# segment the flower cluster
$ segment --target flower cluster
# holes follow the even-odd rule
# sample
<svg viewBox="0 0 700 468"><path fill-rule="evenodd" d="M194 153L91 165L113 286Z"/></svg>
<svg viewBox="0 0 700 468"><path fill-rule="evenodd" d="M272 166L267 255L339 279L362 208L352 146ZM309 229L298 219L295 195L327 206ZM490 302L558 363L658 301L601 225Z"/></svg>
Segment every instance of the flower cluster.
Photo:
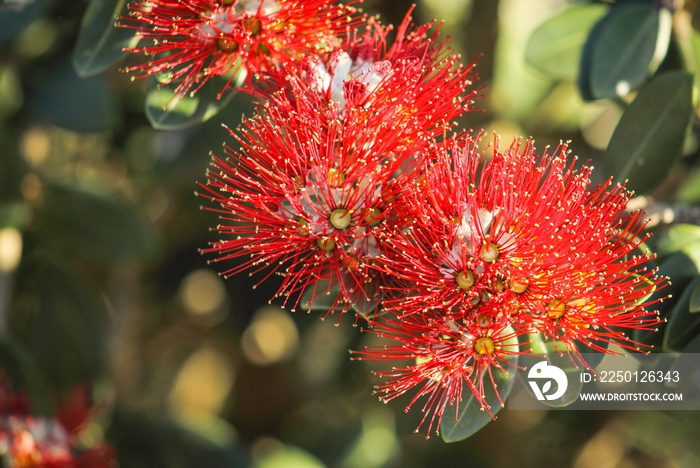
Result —
<svg viewBox="0 0 700 468"><path fill-rule="evenodd" d="M394 44L387 53L376 56L362 55L363 68L352 71L360 60L354 51L370 47L383 49L386 29L373 23L372 32L347 44L350 53L334 51L328 68L319 63L287 78L291 86L273 95L256 115L243 123L235 135L241 150L227 147L228 159L214 158L205 195L217 204L225 222L215 229L227 236L205 251L219 254L218 261L250 255L252 259L228 270L228 274L275 265L284 279L279 293L296 305L300 292L312 287L311 300L338 288L338 303L366 311L375 307L384 274L377 264L383 253L382 240L406 220L401 193L421 168L421 162L434 144L432 137L447 128L444 115L460 115L471 109L473 90L466 90L471 83L471 67L454 66L454 59L445 59L445 45L434 45L434 36L426 36L427 27L412 28L407 17ZM426 108L438 89L450 96L450 101Z"/></svg>
<svg viewBox="0 0 700 468"><path fill-rule="evenodd" d="M2 465L12 468L107 468L116 466L114 450L111 446L103 443L86 447L79 441L79 437L89 420L89 410L88 387L84 385L77 386L58 403L55 416L51 418L34 415L28 398L24 393L12 391L5 377L0 374L0 461Z"/></svg>
<svg viewBox="0 0 700 468"><path fill-rule="evenodd" d="M136 29L144 44L127 49L135 53L142 53L154 58L144 63L129 67L125 71L136 71L142 76L157 75L161 83L176 83L176 95L182 96L200 89L210 78L221 76L225 78L221 93L227 89L240 72L245 73L249 85L253 85L253 78L263 81L278 70L300 60L306 55L319 53L334 46L346 29L358 21L351 6L336 6L329 0L140 0L129 4L130 16L121 19L119 26Z"/></svg>
<svg viewBox="0 0 700 468"><path fill-rule="evenodd" d="M417 386L419 395L429 394L424 410L441 418L447 405L458 407L463 385L469 387L485 410L491 411L485 398L484 381L494 383L493 370L503 371L511 356L528 351L528 335L536 334L551 342L559 353L567 352L584 367L587 363L580 359L579 344L604 353L610 343L637 351L643 345L630 340L624 331L631 329L654 330L659 322L656 312L647 311L643 303L660 279L645 265L649 256L638 250L645 237L641 232L645 222L640 212L624 212L630 194L610 181L594 189L589 188L591 167L575 168L576 158L569 158L566 144L549 153L537 154L532 142L517 139L504 151L495 141L487 158L478 148L479 137L467 137L444 144L426 165L425 177L411 185L404 205L410 208L411 222L385 241L384 272L401 281L383 303L387 315L376 319L372 331L397 343L358 352L362 359L410 361L406 366L379 373L390 381L379 389L386 401Z"/></svg>
<svg viewBox="0 0 700 468"><path fill-rule="evenodd" d="M530 336L538 336L585 367L578 350L581 344L604 353L611 342L633 350L643 347L625 334L631 329L653 330L659 321L648 297L663 281L646 263L650 256L640 248L645 238L643 213L625 211L631 193L610 181L591 188L591 168L570 157L566 144L538 154L532 141L517 138L504 149L497 138L486 150L480 150L484 134L453 133L455 119L472 110L475 96L473 64L464 67L430 24L414 27L408 14L390 45L387 39L390 29L369 18L364 29L337 41L324 41L325 49L294 62L268 55L275 64L270 75L277 91L268 95L258 110L231 133L237 144L225 147L225 157L214 156L200 195L209 200L222 221L214 230L222 237L203 251L217 261L231 262L225 276L243 272L282 276L278 294L286 306L312 308L322 295L334 295L328 311L355 311L386 344L355 352L356 359L391 361L393 370L378 372L387 381L376 389L386 401L413 390L409 408L421 398L429 433L452 405L457 416L465 387L482 408L493 415L487 393L495 392L499 404L498 383L521 354L530 352ZM189 89L202 70L193 67L184 89ZM274 8L298 7L295 2L279 1ZM166 59L153 61L154 69L165 65ZM225 3L211 8L207 12L231 7ZM266 1L254 11L261 16ZM194 31L196 21L181 31ZM152 11L166 8L163 0Z"/></svg>

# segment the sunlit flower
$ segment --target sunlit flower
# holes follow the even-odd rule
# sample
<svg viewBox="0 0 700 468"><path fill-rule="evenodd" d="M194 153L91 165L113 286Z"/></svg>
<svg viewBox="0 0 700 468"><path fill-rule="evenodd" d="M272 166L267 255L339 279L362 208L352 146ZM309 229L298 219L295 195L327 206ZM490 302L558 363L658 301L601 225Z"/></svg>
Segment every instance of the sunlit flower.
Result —
<svg viewBox="0 0 700 468"><path fill-rule="evenodd" d="M324 106L321 97L315 94L298 96L293 104L279 93L254 117L245 121L234 135L242 147L239 152L227 147L228 159L215 158L208 174L209 178L204 195L215 203L223 223L215 229L225 237L204 251L217 255L216 261L234 259L250 255L250 259L227 270L227 275L245 271L271 270L285 277L277 295L286 296L283 303L296 306L301 292L310 287L311 302L320 295L339 290L337 303L346 308L352 305L362 309L375 307L381 279L371 266L381 260L383 234L388 227L400 221L396 210L397 194L413 176L426 143L417 137L410 145L403 141L397 146L399 135L389 124L377 125L338 118L338 104Z"/></svg>
<svg viewBox="0 0 700 468"><path fill-rule="evenodd" d="M512 357L521 354L516 334L504 317L482 315L454 320L448 317L428 314L414 314L398 318L381 318L375 322L371 331L384 338L394 340L395 344L370 348L355 354L361 359L390 361L394 365L391 370L377 372L388 381L376 389L382 400L388 401L412 390L416 390L406 408L407 412L420 398L426 397L421 410L424 414L418 427L428 421L428 433L439 424L449 406L454 407L454 416L447 416L457 419L465 385L485 411L493 415L490 403L504 405L498 393L496 379L506 377ZM494 391L497 401L486 402L487 391Z"/></svg>
<svg viewBox="0 0 700 468"><path fill-rule="evenodd" d="M360 357L378 360L415 359L413 363L394 371L380 373L390 380L379 389L390 399L415 387L419 389L410 404L423 395L428 397L423 410L430 413L430 426L441 419L446 406L454 404L461 398L461 385L466 383L482 405L485 385L493 384L493 368L502 369L498 360L483 358L505 352L495 337L539 334L584 366L578 349L581 344L603 352L611 342L633 350L642 346L627 337L630 329L653 330L660 323L656 312L646 309L653 303L647 298L663 281L648 265L649 255L641 250L644 223L643 213L624 211L631 194L609 180L598 187L589 188L591 167L576 168L576 158L569 158L566 144L537 155L532 141L515 140L507 149L501 149L497 139L487 155L478 151L479 137L450 140L426 161L425 176L411 185L406 201L412 212L412 223L385 239L382 268L387 276L404 282L391 287L393 295L382 303L392 315L375 318L372 331L397 343L358 352ZM475 371L471 359L481 355L481 371ZM529 352L525 337L520 349Z"/></svg>
<svg viewBox="0 0 700 468"><path fill-rule="evenodd" d="M507 314L515 327L534 328L563 342L567 349L575 352L577 341L596 348L614 342L630 348L637 348L618 327L653 329L658 322L657 314L647 310L643 301L662 280L647 265L648 255L637 249L644 240L641 231L645 223L642 212L629 213L624 211L630 194L609 180L600 186L589 188L591 167L575 168L576 158L568 158L568 148L563 144L551 153L537 154L531 141L516 140L504 151L495 142L490 159L477 151L477 139L467 138L464 143L452 143L438 154L423 183L414 185L413 196L414 223L404 234L394 236L385 243L391 254L385 263L392 276L406 279L410 294L387 303L390 308L407 315L430 309L438 314L460 317L472 314Z"/></svg>
<svg viewBox="0 0 700 468"><path fill-rule="evenodd" d="M139 0L130 4L130 16L122 19L119 26L134 28L146 44L128 49L133 52L146 54L150 59L145 63L127 68L144 76L157 74L161 83L177 83L176 94L180 96L197 91L206 81L215 76L224 76L227 81L220 92L225 91L239 72L246 72L249 86L254 78L264 80L272 71L299 60L306 54L318 53L335 45L348 27L360 21L352 7L332 5L331 0Z"/></svg>
<svg viewBox="0 0 700 468"><path fill-rule="evenodd" d="M306 57L300 69L295 71L285 70L290 76L285 77L288 86L295 88L293 94L321 93L326 100L337 103L342 116L357 122L364 120L391 126L409 138L417 134L422 137L440 135L447 127L454 125L454 119L473 109L473 100L479 92L472 86L476 78L473 62L466 66L460 63L461 56L448 47L448 43L439 38L440 26L433 28L435 22L416 26L411 23L411 8L395 32L395 37L389 45L387 38L394 26L384 26L376 18L369 18L366 29L353 31L343 42L328 53Z"/></svg>

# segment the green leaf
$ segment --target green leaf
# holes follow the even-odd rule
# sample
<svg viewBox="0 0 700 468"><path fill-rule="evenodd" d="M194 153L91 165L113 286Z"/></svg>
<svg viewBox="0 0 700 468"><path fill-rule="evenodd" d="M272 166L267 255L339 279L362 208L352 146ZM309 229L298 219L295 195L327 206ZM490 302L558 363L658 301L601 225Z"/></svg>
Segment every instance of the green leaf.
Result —
<svg viewBox="0 0 700 468"><path fill-rule="evenodd" d="M40 381L36 365L21 344L11 339L0 339L0 377L8 378L12 392L23 392L29 397L33 413L39 415L49 415L51 410L46 390Z"/></svg>
<svg viewBox="0 0 700 468"><path fill-rule="evenodd" d="M134 47L138 41L134 33L134 29L115 26L115 19L126 15L128 11L128 0L92 0L89 5L83 17L82 23L72 57L73 66L80 77L88 77L101 73L129 52L122 50L126 47Z"/></svg>
<svg viewBox="0 0 700 468"><path fill-rule="evenodd" d="M582 56L579 84L584 99L596 99L622 97L639 88L658 67L666 54L671 37L672 15L670 11L664 8L660 8L651 2L638 3L618 2L610 10L596 25L589 35Z"/></svg>
<svg viewBox="0 0 700 468"><path fill-rule="evenodd" d="M689 305L689 312L694 314L700 312L700 283L693 288L691 293Z"/></svg>
<svg viewBox="0 0 700 468"><path fill-rule="evenodd" d="M178 130L199 124L209 119L218 113L222 108L226 106L237 93L237 89L228 89L222 93L230 78L226 76L211 77L197 92L182 96L175 94L179 82L160 83L156 77L152 78L146 98L146 115L154 128L166 130ZM245 77L245 72L241 72L231 81L231 86L237 87L241 85Z"/></svg>
<svg viewBox="0 0 700 468"><path fill-rule="evenodd" d="M27 1L4 2L0 7L0 43L6 43L12 40L44 12L50 4L51 0L25 0Z"/></svg>
<svg viewBox="0 0 700 468"><path fill-rule="evenodd" d="M676 201L680 203L695 204L700 204L700 170L695 169L680 181L681 184L675 196Z"/></svg>
<svg viewBox="0 0 700 468"><path fill-rule="evenodd" d="M686 288L670 314L664 335L663 344L665 350L677 352L681 350L696 336L700 333L700 316L690 312L690 305L693 292L697 290L700 286L700 276L696 276Z"/></svg>
<svg viewBox="0 0 700 468"><path fill-rule="evenodd" d="M659 256L664 256L680 250L695 242L700 241L700 226L688 224L675 224L655 235L656 249Z"/></svg>
<svg viewBox="0 0 700 468"><path fill-rule="evenodd" d="M329 286L329 280L317 280L314 284L310 285L304 292L299 302L301 308L310 312L318 312L331 313L335 312L334 308L337 306L336 302L340 293L340 289L338 285Z"/></svg>
<svg viewBox="0 0 700 468"><path fill-rule="evenodd" d="M647 193L665 178L682 153L684 138L693 114L693 76L685 72L673 71L656 76L648 85L644 87L622 116L613 134L606 153L605 172L619 181L628 179L627 188L639 194Z"/></svg>
<svg viewBox="0 0 700 468"><path fill-rule="evenodd" d="M510 362L505 368L506 372L492 367L493 377L497 390L492 387L487 376L484 377L485 400L490 408L491 414L483 409L478 400L469 389L465 388L466 394L459 403L459 411L455 418L447 409L443 416L440 427L440 432L445 442L455 442L468 438L494 419L501 407L500 399L505 402L511 391L517 371L518 360L520 356L516 355L508 358ZM517 344L517 337L513 337L505 345Z"/></svg>
<svg viewBox="0 0 700 468"><path fill-rule="evenodd" d="M59 61L44 67L33 70L31 77L28 81L30 91L27 96L30 107L41 118L61 127L80 132L90 132L110 129L116 120L117 114L116 104L112 96L111 91L102 77L80 78L69 63Z"/></svg>
<svg viewBox="0 0 700 468"><path fill-rule="evenodd" d="M528 63L550 77L562 79L567 78L574 79L577 75L580 62L581 52L587 36L593 26L609 8L605 5L588 3L574 6L545 21L537 27L528 40L525 52L525 58Z"/></svg>
<svg viewBox="0 0 700 468"><path fill-rule="evenodd" d="M670 281L664 283L650 296L649 301L660 300L653 307L657 308L661 319L667 319L671 315L678 300L687 286L700 272L700 243L692 243L692 248L686 247L684 251L676 251L663 260L659 267L658 276L663 277L669 277ZM667 323L660 323L657 331L636 329L631 332L633 341L655 346L662 344Z"/></svg>
<svg viewBox="0 0 700 468"><path fill-rule="evenodd" d="M149 254L155 246L155 232L143 217L127 202L93 193L57 185L46 185L40 232L47 242L57 244L74 254L100 260L114 260L138 257Z"/></svg>
<svg viewBox="0 0 700 468"><path fill-rule="evenodd" d="M65 391L77 383L101 377L104 369L107 310L105 303L99 294L85 279L63 265L40 258L23 263L18 275L18 300L11 316L11 328L37 364L45 383L53 390Z"/></svg>
<svg viewBox="0 0 700 468"><path fill-rule="evenodd" d="M696 336L686 345L682 351L682 353L679 357L683 357L686 353L691 355L700 353L700 336ZM692 371L696 372L697 366L697 361L693 358L692 367Z"/></svg>

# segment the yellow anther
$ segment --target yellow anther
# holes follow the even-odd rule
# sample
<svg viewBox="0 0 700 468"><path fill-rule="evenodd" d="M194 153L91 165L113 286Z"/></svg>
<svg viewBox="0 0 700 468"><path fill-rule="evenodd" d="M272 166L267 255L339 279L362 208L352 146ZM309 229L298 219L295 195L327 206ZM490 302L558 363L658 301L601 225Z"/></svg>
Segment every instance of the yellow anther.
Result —
<svg viewBox="0 0 700 468"><path fill-rule="evenodd" d="M556 299L547 305L547 314L550 318L557 319L563 316L567 309L566 303L561 299Z"/></svg>
<svg viewBox="0 0 700 468"><path fill-rule="evenodd" d="M480 258L484 261L488 263L494 262L498 258L499 250L497 246L493 243L488 243L481 248L480 254Z"/></svg>
<svg viewBox="0 0 700 468"><path fill-rule="evenodd" d="M511 291L518 294L524 293L528 289L529 285L529 281L526 279L511 279L508 283Z"/></svg>
<svg viewBox="0 0 700 468"><path fill-rule="evenodd" d="M475 283L475 276L473 272L469 270L461 271L456 275L455 279L457 284L461 289L466 290L470 289Z"/></svg>
<svg viewBox="0 0 700 468"><path fill-rule="evenodd" d="M382 219L382 211L377 208L373 208L366 216L364 220L369 226L374 226L380 223Z"/></svg>
<svg viewBox="0 0 700 468"><path fill-rule="evenodd" d="M331 168L328 172L327 179L328 185L331 187L339 187L345 183L345 176L339 169L335 168Z"/></svg>
<svg viewBox="0 0 700 468"><path fill-rule="evenodd" d="M316 242L317 242L317 246L321 249L327 251L329 251L335 248L335 241L331 238L324 237L322 238L318 238Z"/></svg>
<svg viewBox="0 0 700 468"><path fill-rule="evenodd" d="M345 229L351 224L352 217L349 211L345 209L340 208L332 211L329 216L330 222L335 228L340 230Z"/></svg>
<svg viewBox="0 0 700 468"><path fill-rule="evenodd" d="M495 345L493 339L489 337L479 337L474 343L474 348L477 353L483 355L489 355L489 356L493 354L495 350Z"/></svg>
<svg viewBox="0 0 700 468"><path fill-rule="evenodd" d="M223 36L217 39L216 44L218 49L224 52L235 52L239 48L239 44L235 41L229 37Z"/></svg>

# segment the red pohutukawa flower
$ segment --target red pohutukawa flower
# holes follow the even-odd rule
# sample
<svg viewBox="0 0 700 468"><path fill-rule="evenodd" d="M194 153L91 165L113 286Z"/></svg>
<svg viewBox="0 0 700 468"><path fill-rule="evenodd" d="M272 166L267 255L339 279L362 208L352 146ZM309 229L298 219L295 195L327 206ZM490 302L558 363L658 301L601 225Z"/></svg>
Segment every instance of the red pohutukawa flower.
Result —
<svg viewBox="0 0 700 468"><path fill-rule="evenodd" d="M503 318L484 314L475 316L467 315L455 320L447 316L427 313L394 318L385 318L375 322L371 331L382 337L396 341L398 345L379 347L361 352L362 359L377 360L387 360L407 363L402 367L395 367L391 370L378 372L389 381L377 388L381 400L388 401L416 388L416 392L406 407L406 412L422 397L427 397L422 409L423 415L420 425L428 421L428 432L440 422L448 406L454 406L456 418L464 388L468 387L484 410L493 415L491 408L485 398L487 385L497 388L493 374L506 372L512 357L521 353L518 335ZM498 395L498 402L502 406L503 402Z"/></svg>
<svg viewBox="0 0 700 468"><path fill-rule="evenodd" d="M88 385L79 385L69 395L66 401L58 402L58 414L52 418L37 416L31 410L28 397L23 393L12 391L0 368L0 460L9 461L11 467L64 468L106 468L116 466L115 451L112 446L103 442L86 447L79 439L80 431L86 426L89 411L87 393ZM70 420L63 418L70 413Z"/></svg>
<svg viewBox="0 0 700 468"><path fill-rule="evenodd" d="M406 281L384 305L396 318L376 318L376 332L398 344L358 353L374 359L416 358L417 363L385 376L400 376L381 388L391 397L418 386L418 396L429 395L425 410L434 409L437 419L441 419L445 406L459 400L458 381L467 380L479 402L484 403L480 380L470 381L471 369L461 369L474 353L494 357L503 352L496 342L479 345L479 334L468 330L486 317L493 328L514 330L513 334L539 333L579 361L578 343L606 352L608 342L636 350L642 345L627 338L626 329L654 329L659 322L657 314L646 309L646 298L663 280L645 265L650 256L636 252L644 238L641 232L645 223L642 212L625 212L630 193L609 181L595 188L589 188L591 167L576 168L565 143L550 153L536 154L532 141L516 140L503 151L495 140L490 159L476 149L480 137L446 142L430 162L423 178L414 183L408 199L413 211L413 221L409 227L384 240L383 269L388 276ZM468 339L458 340L445 330L444 323L455 324ZM431 376L428 361L448 370ZM435 325L443 331L431 335ZM492 358L483 365L496 365Z"/></svg>
<svg viewBox="0 0 700 468"><path fill-rule="evenodd" d="M229 269L225 274L270 269L285 277L277 295L287 296L283 302L296 306L301 292L312 286L312 299L338 288L338 302L344 309L351 305L364 310L374 307L382 277L370 266L380 257L382 238L387 227L397 222L397 194L413 175L426 143L417 138L413 142L397 141L403 135L395 131L389 122L377 125L339 118L340 111L336 103L325 103L319 94L297 96L293 104L282 94L275 95L257 115L243 123L234 135L242 147L239 152L227 147L228 159L214 157L204 195L216 203L223 223L215 229L226 238L212 244L205 252L219 255L215 261L252 257Z"/></svg>
<svg viewBox="0 0 700 468"><path fill-rule="evenodd" d="M381 25L375 18L370 18L365 29L348 36L341 45L322 55L307 56L299 70L286 70L290 76L278 77L294 90L291 96L308 93L320 93L325 100L337 103L342 115L354 121L366 120L377 125L391 125L407 138L424 138L442 134L445 125L454 125L454 119L473 109L473 100L479 92L471 86L476 78L473 62L466 66L459 63L461 57L450 49L447 42L439 40L440 25L429 32L435 22L417 26L411 23L411 8L397 30L393 44L387 45L387 36L394 27Z"/></svg>
<svg viewBox="0 0 700 468"><path fill-rule="evenodd" d="M146 45L130 48L131 52L142 53L153 57L148 62L125 69L138 72L143 76L158 74L162 83L177 83L176 94L180 96L197 91L211 77L224 75L229 78L222 92L228 87L239 71L246 71L249 86L253 77L264 79L272 71L299 60L306 54L315 54L336 45L346 28L362 21L353 7L333 5L331 0L138 0L129 5L130 17L122 18L120 26L138 29L138 37L152 42Z"/></svg>

